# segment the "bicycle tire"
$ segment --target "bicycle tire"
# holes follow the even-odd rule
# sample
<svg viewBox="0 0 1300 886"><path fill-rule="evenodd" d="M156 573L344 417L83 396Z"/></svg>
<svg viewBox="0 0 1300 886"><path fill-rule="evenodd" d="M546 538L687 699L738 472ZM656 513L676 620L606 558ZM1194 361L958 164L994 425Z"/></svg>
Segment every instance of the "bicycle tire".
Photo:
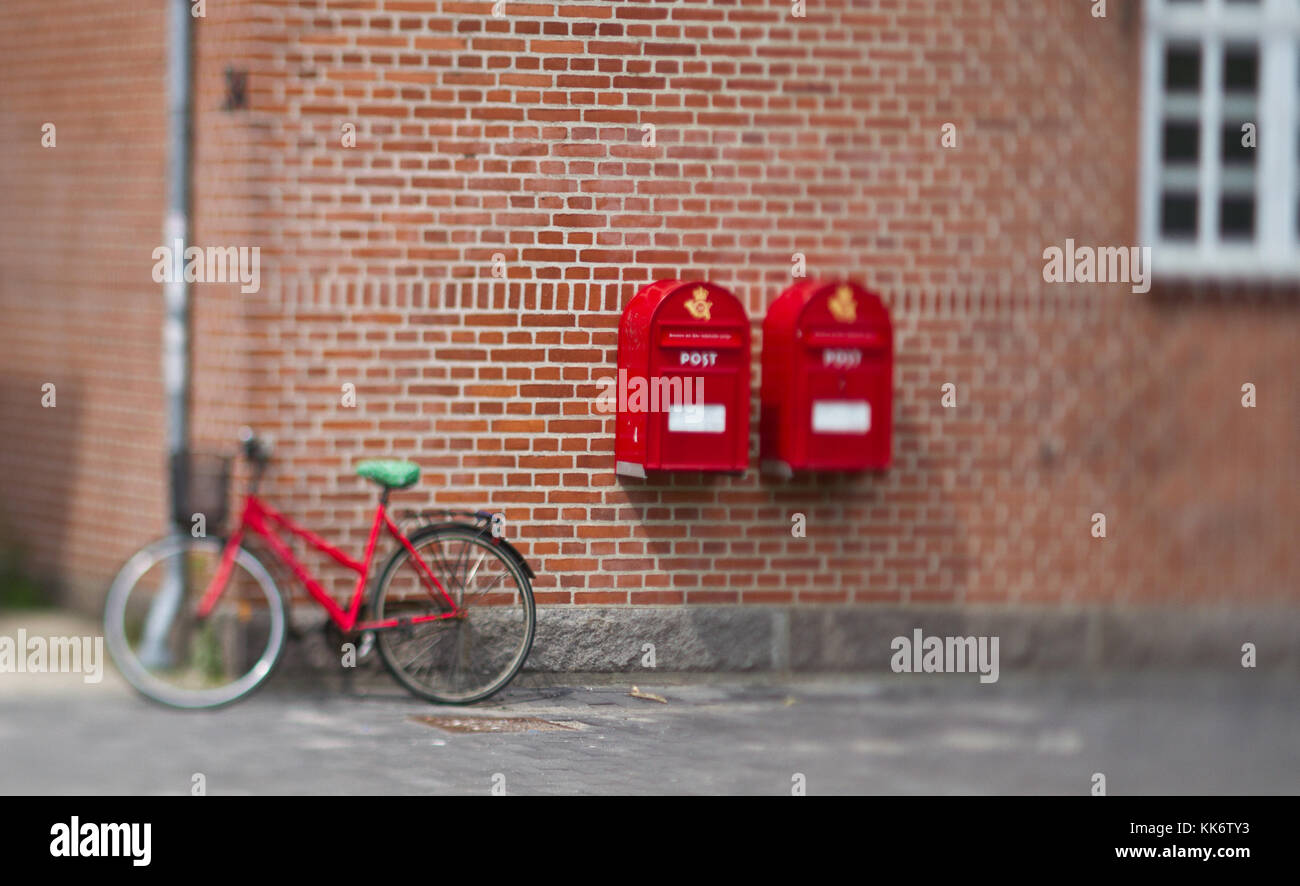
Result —
<svg viewBox="0 0 1300 886"><path fill-rule="evenodd" d="M261 590L267 602L268 636L266 647L244 676L218 689L181 689L154 675L134 651L126 630L128 606L131 602L131 593L151 570L179 554L197 550L219 558L225 541L215 538L197 538L176 534L158 539L142 548L129 558L115 577L107 595L104 611L104 627L106 643L119 672L137 692L154 702L178 709L214 709L245 699L264 684L281 660L287 642L288 614L283 597L271 573L253 553L241 545L235 559L235 567L244 569Z"/></svg>

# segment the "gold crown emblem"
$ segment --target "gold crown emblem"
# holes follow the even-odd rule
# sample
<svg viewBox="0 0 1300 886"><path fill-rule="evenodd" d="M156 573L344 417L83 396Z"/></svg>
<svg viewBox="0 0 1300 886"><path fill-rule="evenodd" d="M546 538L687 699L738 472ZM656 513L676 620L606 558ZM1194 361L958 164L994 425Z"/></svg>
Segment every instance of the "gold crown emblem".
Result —
<svg viewBox="0 0 1300 886"><path fill-rule="evenodd" d="M692 317L698 320L710 320L710 312L712 304L707 298L707 290L703 286L695 288L692 294L692 298L684 302L685 307Z"/></svg>
<svg viewBox="0 0 1300 886"><path fill-rule="evenodd" d="M836 291L834 297L828 300L828 307L835 319L841 322L854 322L856 318L856 300L849 285L842 285Z"/></svg>

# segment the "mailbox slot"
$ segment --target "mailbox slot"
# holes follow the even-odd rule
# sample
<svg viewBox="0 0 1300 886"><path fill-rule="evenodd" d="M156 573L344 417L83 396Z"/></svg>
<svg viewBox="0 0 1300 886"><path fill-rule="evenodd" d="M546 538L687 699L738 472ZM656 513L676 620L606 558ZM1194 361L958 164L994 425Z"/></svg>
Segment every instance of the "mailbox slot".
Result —
<svg viewBox="0 0 1300 886"><path fill-rule="evenodd" d="M662 329L660 337L660 346L685 348L698 347L724 347L739 348L744 342L739 334L733 331L723 331L711 332L675 329Z"/></svg>
<svg viewBox="0 0 1300 886"><path fill-rule="evenodd" d="M803 337L807 345L817 347L856 347L865 349L878 350L888 346L888 338L880 333L862 332L843 332L835 330L823 330L817 329L808 331Z"/></svg>

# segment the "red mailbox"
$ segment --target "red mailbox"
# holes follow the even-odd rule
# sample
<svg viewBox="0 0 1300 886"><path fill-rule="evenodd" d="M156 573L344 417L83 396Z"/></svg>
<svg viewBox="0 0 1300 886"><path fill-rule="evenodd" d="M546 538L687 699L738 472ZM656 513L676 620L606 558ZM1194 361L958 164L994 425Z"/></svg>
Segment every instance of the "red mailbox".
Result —
<svg viewBox="0 0 1300 886"><path fill-rule="evenodd" d="M740 301L726 289L710 283L663 280L644 287L632 298L621 318L618 340L618 412L616 426L616 473L644 478L649 470L744 471L748 466L750 374L750 334L748 318Z"/></svg>
<svg viewBox="0 0 1300 886"><path fill-rule="evenodd" d="M876 295L855 284L835 281L802 281L785 290L770 307L763 324L760 437L763 470L787 476L798 470L857 470L888 467L891 456L893 351L892 329L887 310Z"/></svg>

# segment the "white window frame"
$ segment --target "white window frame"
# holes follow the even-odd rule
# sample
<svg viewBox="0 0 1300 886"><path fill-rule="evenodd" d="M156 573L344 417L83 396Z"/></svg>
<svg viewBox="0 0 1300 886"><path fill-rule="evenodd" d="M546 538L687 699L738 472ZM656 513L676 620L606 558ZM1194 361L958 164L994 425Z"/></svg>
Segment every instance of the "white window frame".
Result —
<svg viewBox="0 0 1300 886"><path fill-rule="evenodd" d="M1297 229L1297 208L1300 203L1300 145L1297 114L1297 93L1300 89L1300 0L1262 0L1256 8L1221 0L1179 3L1168 0L1146 0L1142 73L1142 120L1139 223L1142 244L1152 246L1153 274L1164 279L1258 280L1263 279L1300 280L1300 241ZM1163 87L1166 45L1193 42L1202 46L1197 228L1196 240L1163 239L1159 230L1164 109ZM1219 240L1219 213L1223 108L1222 75L1225 44L1251 41L1259 46L1259 90L1257 104L1255 182L1256 216L1254 241L1244 243Z"/></svg>

